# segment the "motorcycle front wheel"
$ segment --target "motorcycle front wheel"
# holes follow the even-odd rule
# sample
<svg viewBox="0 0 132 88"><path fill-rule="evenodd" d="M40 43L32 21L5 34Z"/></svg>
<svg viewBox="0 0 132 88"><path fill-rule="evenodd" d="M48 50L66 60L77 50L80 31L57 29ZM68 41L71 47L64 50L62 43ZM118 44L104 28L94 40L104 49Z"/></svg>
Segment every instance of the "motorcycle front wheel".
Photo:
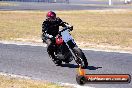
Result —
<svg viewBox="0 0 132 88"><path fill-rule="evenodd" d="M76 59L75 60L78 65L85 69L86 67L87 69L88 63L88 62L84 54L80 48L76 47L73 48L74 55L75 53Z"/></svg>

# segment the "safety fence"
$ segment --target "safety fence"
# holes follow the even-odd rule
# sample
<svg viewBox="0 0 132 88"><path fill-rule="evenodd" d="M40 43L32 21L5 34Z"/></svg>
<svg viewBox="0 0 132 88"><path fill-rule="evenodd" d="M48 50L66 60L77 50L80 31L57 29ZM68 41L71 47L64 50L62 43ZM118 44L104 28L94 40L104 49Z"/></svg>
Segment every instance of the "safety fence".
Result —
<svg viewBox="0 0 132 88"><path fill-rule="evenodd" d="M23 2L41 2L54 3L69 3L69 0L0 0L1 1L10 1Z"/></svg>

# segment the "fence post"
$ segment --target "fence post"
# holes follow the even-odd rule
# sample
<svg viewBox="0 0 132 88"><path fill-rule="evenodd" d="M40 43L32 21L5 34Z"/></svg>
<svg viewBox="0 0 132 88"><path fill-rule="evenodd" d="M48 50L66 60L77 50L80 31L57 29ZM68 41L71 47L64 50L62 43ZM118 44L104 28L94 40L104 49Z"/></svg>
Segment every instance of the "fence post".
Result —
<svg viewBox="0 0 132 88"><path fill-rule="evenodd" d="M109 6L113 5L112 4L112 0L109 0Z"/></svg>

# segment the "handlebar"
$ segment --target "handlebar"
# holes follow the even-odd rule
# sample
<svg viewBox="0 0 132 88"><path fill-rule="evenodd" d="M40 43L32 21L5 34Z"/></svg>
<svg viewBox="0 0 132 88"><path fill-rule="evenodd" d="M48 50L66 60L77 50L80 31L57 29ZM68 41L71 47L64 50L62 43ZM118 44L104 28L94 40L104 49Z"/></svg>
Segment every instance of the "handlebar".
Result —
<svg viewBox="0 0 132 88"><path fill-rule="evenodd" d="M61 29L59 32L60 33L66 30L70 31L69 32L73 30L73 26L70 25L62 28Z"/></svg>

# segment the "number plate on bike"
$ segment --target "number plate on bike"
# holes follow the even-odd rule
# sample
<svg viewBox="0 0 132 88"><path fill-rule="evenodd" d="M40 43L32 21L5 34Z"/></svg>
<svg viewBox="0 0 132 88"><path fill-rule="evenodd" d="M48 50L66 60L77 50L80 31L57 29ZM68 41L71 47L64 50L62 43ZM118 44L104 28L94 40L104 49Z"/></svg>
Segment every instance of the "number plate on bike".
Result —
<svg viewBox="0 0 132 88"><path fill-rule="evenodd" d="M64 41L64 42L68 42L69 40L73 40L73 39L68 30L64 30L66 31L61 32L62 38Z"/></svg>

